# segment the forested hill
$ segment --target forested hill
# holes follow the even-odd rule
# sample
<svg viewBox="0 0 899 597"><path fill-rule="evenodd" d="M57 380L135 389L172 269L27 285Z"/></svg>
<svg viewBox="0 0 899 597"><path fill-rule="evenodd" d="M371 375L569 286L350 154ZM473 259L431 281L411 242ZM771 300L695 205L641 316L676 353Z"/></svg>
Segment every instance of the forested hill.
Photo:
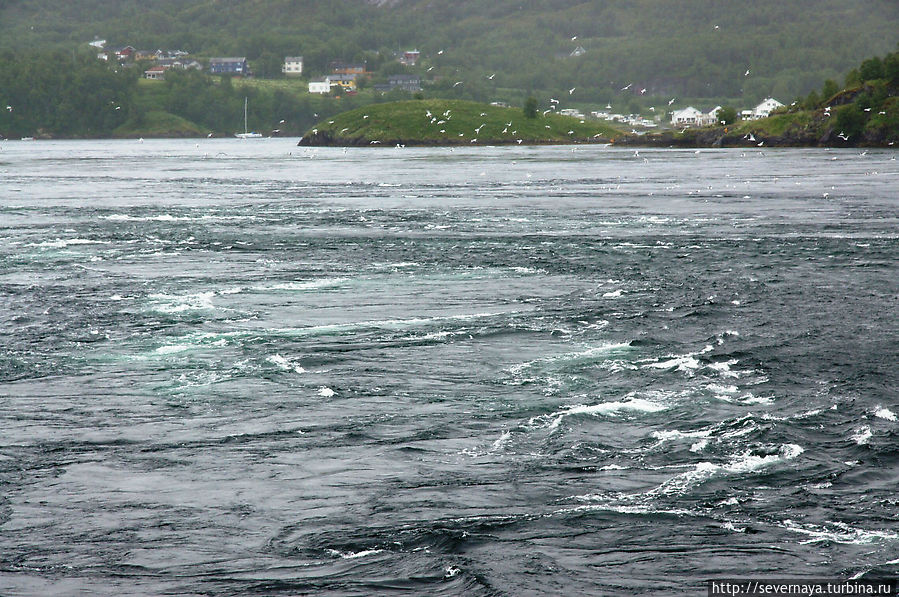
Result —
<svg viewBox="0 0 899 597"><path fill-rule="evenodd" d="M899 3L895 0L762 0L739 2L715 0L450 0L141 0L0 0L0 49L16 51L75 47L99 37L114 45L187 50L198 56L240 55L272 71L284 55L303 55L308 74L324 73L329 60L367 60L371 71L397 69L392 54L398 50L419 49L423 59L415 70L445 85L449 96L484 98L506 89L558 92L577 87L583 101L613 101L630 94L703 98L746 98L747 103L769 95L787 100L805 94L827 79L838 79L866 57L894 50L899 34ZM579 47L583 55L570 56ZM450 87L460 79L465 85Z"/></svg>

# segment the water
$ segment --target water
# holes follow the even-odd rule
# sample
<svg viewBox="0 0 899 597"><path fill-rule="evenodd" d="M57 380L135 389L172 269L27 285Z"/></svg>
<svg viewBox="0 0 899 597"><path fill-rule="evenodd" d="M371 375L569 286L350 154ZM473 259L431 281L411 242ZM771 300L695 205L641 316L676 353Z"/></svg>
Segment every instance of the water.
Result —
<svg viewBox="0 0 899 597"><path fill-rule="evenodd" d="M302 150L291 140L4 142L0 151L0 487L0 584L3 594L352 595L705 594L705 579L736 576L817 577L899 575L897 300L899 288L899 172L895 152L846 150L624 150L601 147Z"/></svg>

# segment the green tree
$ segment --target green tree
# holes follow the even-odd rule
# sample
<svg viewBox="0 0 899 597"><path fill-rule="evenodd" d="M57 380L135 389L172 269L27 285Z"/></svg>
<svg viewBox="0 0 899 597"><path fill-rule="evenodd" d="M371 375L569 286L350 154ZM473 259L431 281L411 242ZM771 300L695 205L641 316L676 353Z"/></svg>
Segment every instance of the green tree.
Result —
<svg viewBox="0 0 899 597"><path fill-rule="evenodd" d="M538 106L536 98L530 95L526 100L523 107L523 113L526 118L531 119L536 118Z"/></svg>
<svg viewBox="0 0 899 597"><path fill-rule="evenodd" d="M806 110L813 110L817 109L821 102L820 98L818 94L814 89L808 95L802 102L802 107Z"/></svg>
<svg viewBox="0 0 899 597"><path fill-rule="evenodd" d="M859 74L862 81L867 81L884 78L884 72L883 63L879 57L872 57L862 62L859 68Z"/></svg>
<svg viewBox="0 0 899 597"><path fill-rule="evenodd" d="M717 118L720 123L726 125L733 124L737 119L738 114L736 109L730 106L726 106L719 109L717 113Z"/></svg>
<svg viewBox="0 0 899 597"><path fill-rule="evenodd" d="M853 103L838 108L836 112L835 128L840 130L840 134L851 138L860 135L864 128L866 120L865 113L857 104Z"/></svg>
<svg viewBox="0 0 899 597"><path fill-rule="evenodd" d="M821 97L824 102L829 100L839 92L839 85L835 81L831 79L827 79L824 83L822 90Z"/></svg>
<svg viewBox="0 0 899 597"><path fill-rule="evenodd" d="M899 51L886 56L883 62L883 73L884 77L890 84L899 85Z"/></svg>

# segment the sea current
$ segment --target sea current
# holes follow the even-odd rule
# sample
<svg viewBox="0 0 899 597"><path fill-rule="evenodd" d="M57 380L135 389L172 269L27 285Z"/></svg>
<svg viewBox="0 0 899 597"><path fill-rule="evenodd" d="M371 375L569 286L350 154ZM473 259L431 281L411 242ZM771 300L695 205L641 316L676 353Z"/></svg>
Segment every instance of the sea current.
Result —
<svg viewBox="0 0 899 597"><path fill-rule="evenodd" d="M701 595L709 579L743 577L896 577L899 567L899 169L896 150L820 149L622 149L604 146L467 148L297 148L295 139L1 142L0 159L0 595Z"/></svg>

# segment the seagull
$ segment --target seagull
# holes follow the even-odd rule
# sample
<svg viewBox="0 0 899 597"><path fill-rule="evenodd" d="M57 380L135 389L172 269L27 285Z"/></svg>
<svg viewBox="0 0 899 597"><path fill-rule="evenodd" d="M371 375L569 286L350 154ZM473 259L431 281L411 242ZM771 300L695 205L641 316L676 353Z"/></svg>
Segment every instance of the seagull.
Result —
<svg viewBox="0 0 899 597"><path fill-rule="evenodd" d="M13 107L11 105L7 105L6 108L9 112L11 112L13 111Z"/></svg>
<svg viewBox="0 0 899 597"><path fill-rule="evenodd" d="M554 98L550 98L550 102L553 103L558 104L559 102L560 101Z"/></svg>
<svg viewBox="0 0 899 597"><path fill-rule="evenodd" d="M382 142L378 140L374 140L369 143L371 144L379 144Z"/></svg>
<svg viewBox="0 0 899 597"><path fill-rule="evenodd" d="M517 143L520 145L522 143L522 139L517 139Z"/></svg>
<svg viewBox="0 0 899 597"><path fill-rule="evenodd" d="M673 104L676 100L676 98L673 98L667 102L669 106Z"/></svg>
<svg viewBox="0 0 899 597"><path fill-rule="evenodd" d="M347 131L348 131L348 127L344 127L346 128L341 129L340 133L342 134L343 133Z"/></svg>
<svg viewBox="0 0 899 597"><path fill-rule="evenodd" d="M632 83L630 83L625 86L626 87L621 88L622 91L627 90L632 86Z"/></svg>
<svg viewBox="0 0 899 597"><path fill-rule="evenodd" d="M569 95L572 95L576 88L577 87L574 87L568 90Z"/></svg>
<svg viewBox="0 0 899 597"><path fill-rule="evenodd" d="M440 50L436 53L439 55L442 55L444 52L444 50Z"/></svg>
<svg viewBox="0 0 899 597"><path fill-rule="evenodd" d="M607 104L606 109L608 110L612 109L612 108L611 104Z"/></svg>
<svg viewBox="0 0 899 597"><path fill-rule="evenodd" d="M714 28L716 30L718 30L720 28L719 25L715 25Z"/></svg>
<svg viewBox="0 0 899 597"><path fill-rule="evenodd" d="M645 94L647 90L646 88L642 88L640 91L640 94L643 95Z"/></svg>
<svg viewBox="0 0 899 597"><path fill-rule="evenodd" d="M432 66L428 68L426 72L430 72L435 68Z"/></svg>
<svg viewBox="0 0 899 597"><path fill-rule="evenodd" d="M578 36L576 35L571 37L571 41L574 41L578 39Z"/></svg>
<svg viewBox="0 0 899 597"><path fill-rule="evenodd" d="M548 110L543 111L543 115L546 116L546 114L552 111L551 109L546 109Z"/></svg>
<svg viewBox="0 0 899 597"><path fill-rule="evenodd" d="M494 73L487 77L488 80L493 80L495 76L495 73Z"/></svg>
<svg viewBox="0 0 899 597"><path fill-rule="evenodd" d="M453 84L453 87L455 87L462 84L464 82L462 81L458 81Z"/></svg>
<svg viewBox="0 0 899 597"><path fill-rule="evenodd" d="M744 74L744 76L748 76L750 73L750 69L747 69Z"/></svg>
<svg viewBox="0 0 899 597"><path fill-rule="evenodd" d="M575 131L571 130L569 130L567 134L569 135L573 135Z"/></svg>
<svg viewBox="0 0 899 597"><path fill-rule="evenodd" d="M283 124L287 121L284 119L283 119L279 121L279 124Z"/></svg>
<svg viewBox="0 0 899 597"><path fill-rule="evenodd" d="M363 119L367 119L370 117L367 115L363 115ZM329 121L332 123L333 123L333 121Z"/></svg>
<svg viewBox="0 0 899 597"><path fill-rule="evenodd" d="M211 132L207 134L207 138L211 138L213 136L213 132Z"/></svg>
<svg viewBox="0 0 899 597"><path fill-rule="evenodd" d="M477 135L480 131L485 125L485 123L482 123L480 126L475 129L474 129Z"/></svg>

